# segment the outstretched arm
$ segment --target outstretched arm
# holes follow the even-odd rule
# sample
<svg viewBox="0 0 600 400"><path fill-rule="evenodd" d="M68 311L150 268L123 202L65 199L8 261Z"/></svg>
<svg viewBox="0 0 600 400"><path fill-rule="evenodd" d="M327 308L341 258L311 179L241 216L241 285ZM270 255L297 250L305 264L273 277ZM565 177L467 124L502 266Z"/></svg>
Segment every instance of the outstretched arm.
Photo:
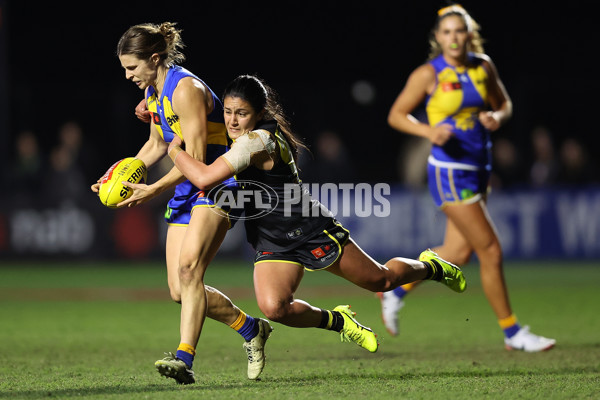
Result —
<svg viewBox="0 0 600 400"><path fill-rule="evenodd" d="M133 194L127 199L119 203L116 207L130 207L144 203L159 195L173 185L177 181L163 178L151 184L139 183L141 184L133 184L129 182L124 182L123 184L133 189ZM150 136L148 140L136 155L135 157L143 161L148 168L149 168L164 157L167 149L167 145L162 138L154 126L150 123Z"/></svg>
<svg viewBox="0 0 600 400"><path fill-rule="evenodd" d="M182 141L176 136L169 146L168 153L178 170L195 186L202 190L207 189L235 175L225 160L221 156L211 164L208 165L203 162L192 157L180 147Z"/></svg>
<svg viewBox="0 0 600 400"><path fill-rule="evenodd" d="M203 83L191 78L184 78L178 84L173 94L173 110L179 118L179 124L182 137L186 144L186 150L191 156L200 160L205 160L207 131L207 115L209 108L205 89ZM134 190L132 196L118 205L119 207L136 205L145 202L184 181L185 177L178 168L174 167L172 169L156 181L149 185L141 184L124 184ZM150 122L151 132L151 138L135 157L142 159L148 167L161 159L167 152L168 146L154 125Z"/></svg>
<svg viewBox="0 0 600 400"><path fill-rule="evenodd" d="M168 148L168 152L176 167L196 186L201 189L207 189L241 172L250 166L262 169L272 169L276 158L276 144L268 131L259 129L243 135L236 140L231 149L209 165L190 156L180 148L181 142L179 138L175 138Z"/></svg>

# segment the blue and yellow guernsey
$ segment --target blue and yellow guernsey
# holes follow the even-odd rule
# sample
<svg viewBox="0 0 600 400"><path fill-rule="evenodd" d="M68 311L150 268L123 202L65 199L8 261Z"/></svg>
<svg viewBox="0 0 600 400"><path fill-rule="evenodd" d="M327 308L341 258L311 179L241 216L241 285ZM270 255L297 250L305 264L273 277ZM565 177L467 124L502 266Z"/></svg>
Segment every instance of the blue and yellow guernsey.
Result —
<svg viewBox="0 0 600 400"><path fill-rule="evenodd" d="M179 118L173 111L172 100L173 93L179 81L186 77L193 77L203 83L211 93L214 106L212 112L207 116L208 122L208 130L206 156L206 163L210 164L228 150L227 133L224 123L222 103L212 90L198 77L181 66L172 66L168 70L163 89L159 99L153 86L148 88L146 98L148 109L151 114L152 122L166 143L170 143L175 135L179 136L183 141ZM191 196L198 193L198 189L187 180L176 187L174 197L169 203L169 210L182 207L184 202L188 201Z"/></svg>
<svg viewBox="0 0 600 400"><path fill-rule="evenodd" d="M430 61L436 72L437 82L434 92L426 98L426 111L429 124L435 126L445 123L452 125L454 136L443 146L433 145L429 162L434 165L463 169L491 169L491 143L489 131L481 124L478 118L478 113L488 108L487 82L489 78L488 73L482 64L483 59L475 54L469 53L467 67L455 67L448 64L441 55Z"/></svg>
<svg viewBox="0 0 600 400"><path fill-rule="evenodd" d="M191 72L180 66L173 66L169 68L160 99L158 99L154 88L149 86L146 97L148 108L152 115L153 123L167 144L172 141L174 134L179 136L183 140L178 116L174 112L172 106L172 95L179 81L186 77L192 77L200 81L208 88L212 96L214 105L212 112L208 116L208 133L207 144L213 144L227 146L227 135L224 123L222 103L212 90L199 78Z"/></svg>

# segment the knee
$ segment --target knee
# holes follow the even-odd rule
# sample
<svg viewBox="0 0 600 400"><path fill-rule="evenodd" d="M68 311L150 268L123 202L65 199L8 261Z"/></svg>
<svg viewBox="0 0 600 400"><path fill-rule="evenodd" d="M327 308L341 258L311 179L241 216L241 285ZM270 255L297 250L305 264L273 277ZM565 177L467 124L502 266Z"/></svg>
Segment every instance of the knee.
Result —
<svg viewBox="0 0 600 400"><path fill-rule="evenodd" d="M434 249L440 257L447 261L460 266L467 264L470 260L473 253L473 248L468 245L455 246L445 245Z"/></svg>
<svg viewBox="0 0 600 400"><path fill-rule="evenodd" d="M459 266L467 264L471 259L473 252L471 248L461 248L463 249L458 249L452 260L447 260Z"/></svg>
<svg viewBox="0 0 600 400"><path fill-rule="evenodd" d="M500 243L498 241L494 241L492 244L487 247L486 252L490 258L497 261L497 262L501 262L502 260L502 251Z"/></svg>
<svg viewBox="0 0 600 400"><path fill-rule="evenodd" d="M168 287L170 296L173 301L177 303L181 303L181 290L180 285L178 280L173 278L172 276L169 276L168 281Z"/></svg>
<svg viewBox="0 0 600 400"><path fill-rule="evenodd" d="M373 281L367 282L360 285L363 288L372 292L378 292L387 291L391 290L401 284L400 282L405 283L406 275L402 274L393 276L389 274L381 278Z"/></svg>
<svg viewBox="0 0 600 400"><path fill-rule="evenodd" d="M284 320L289 315L289 311L286 306L282 303L275 301L264 301L259 304L259 307L266 318L272 321L276 322L280 322Z"/></svg>
<svg viewBox="0 0 600 400"><path fill-rule="evenodd" d="M203 278L203 269L198 267L200 266L197 261L191 258L182 257L180 258L178 271L179 279L182 284L186 284L194 281Z"/></svg>
<svg viewBox="0 0 600 400"><path fill-rule="evenodd" d="M494 264L500 265L502 262L502 249L500 243L496 240L494 240L481 249L481 252L478 252L478 258L485 258L485 260L492 262Z"/></svg>
<svg viewBox="0 0 600 400"><path fill-rule="evenodd" d="M180 304L181 302L181 294L179 288L170 287L169 290L170 292L170 296L173 301Z"/></svg>

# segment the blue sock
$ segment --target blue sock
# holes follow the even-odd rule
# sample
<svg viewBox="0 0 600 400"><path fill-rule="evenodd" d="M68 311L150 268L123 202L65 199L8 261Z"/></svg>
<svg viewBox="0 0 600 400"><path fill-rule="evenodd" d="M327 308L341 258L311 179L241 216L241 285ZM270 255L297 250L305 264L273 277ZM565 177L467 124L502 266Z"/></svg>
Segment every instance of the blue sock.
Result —
<svg viewBox="0 0 600 400"><path fill-rule="evenodd" d="M183 361L190 369L192 368L195 354L195 348L191 346L184 343L181 343L178 348L176 354L176 358L177 358Z"/></svg>
<svg viewBox="0 0 600 400"><path fill-rule="evenodd" d="M515 315L511 314L510 316L502 319L498 320L500 326L504 333L506 338L510 338L516 334L521 328Z"/></svg>
<svg viewBox="0 0 600 400"><path fill-rule="evenodd" d="M246 341L250 341L252 339L257 335L259 331L259 327L256 319L251 316L246 314L242 311L240 311L240 314L234 323L229 325L234 329L241 335L243 336Z"/></svg>
<svg viewBox="0 0 600 400"><path fill-rule="evenodd" d="M504 333L507 338L510 338L516 334L521 328L519 324L518 323L506 329L503 329Z"/></svg>
<svg viewBox="0 0 600 400"><path fill-rule="evenodd" d="M399 298L401 299L409 292L402 287L403 286L399 286L394 289L393 288L393 293Z"/></svg>

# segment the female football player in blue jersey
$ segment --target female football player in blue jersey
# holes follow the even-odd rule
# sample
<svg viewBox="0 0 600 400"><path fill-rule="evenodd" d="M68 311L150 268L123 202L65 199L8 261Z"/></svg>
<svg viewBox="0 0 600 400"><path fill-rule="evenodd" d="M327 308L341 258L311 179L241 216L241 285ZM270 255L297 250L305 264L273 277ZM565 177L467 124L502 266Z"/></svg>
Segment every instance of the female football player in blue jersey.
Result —
<svg viewBox="0 0 600 400"><path fill-rule="evenodd" d="M210 165L193 157L180 147L181 138L173 138L168 151L177 168L198 188L208 188L235 175L242 189L253 193L243 202L247 239L256 251L254 262L254 277L255 293L259 307L268 319L293 327L314 327L339 332L343 341L352 341L371 352L378 351L378 342L372 330L359 324L347 305L340 305L331 310L318 308L294 297L306 270L314 271L325 270L344 278L358 286L374 292L392 289L402 284L418 280L429 279L441 282L459 293L465 291L466 283L459 268L441 259L433 251L423 251L420 261L397 257L390 260L384 265L378 263L362 251L350 237L349 231L335 220L331 212L315 200L311 200L309 191L302 186L296 166L297 154L302 144L295 136L274 91L256 76L241 75L229 84L223 95L225 122L229 137L235 142L229 150Z"/></svg>
<svg viewBox="0 0 600 400"><path fill-rule="evenodd" d="M156 182L136 186L131 197L118 205L122 207L131 207L145 202L174 187L174 195L168 203L165 217L168 227L166 242L166 260L170 293L173 300L181 303L181 341L176 354L169 353L155 364L160 374L173 378L179 383L188 384L195 381L192 365L198 340L206 316L229 325L244 337L248 361L248 378L257 379L264 366L264 345L272 330L268 321L250 316L239 309L223 293L203 283L205 270L217 252L228 230L236 220L226 212L214 212L214 199L196 187L174 167ZM159 25L143 24L130 27L118 41L117 54L127 78L145 92L147 107L151 114L150 135L136 156L150 168L167 154L168 145L174 137L181 137L186 143L186 152L195 159L211 162L227 151L228 145L221 101L204 81L177 64L185 59L180 50L183 46L180 33L173 23L166 22ZM97 183L91 190L98 191Z"/></svg>
<svg viewBox="0 0 600 400"><path fill-rule="evenodd" d="M440 9L431 36L431 50L428 62L415 69L389 111L388 123L396 130L428 139L433 144L428 161L428 176L429 188L435 203L446 215L447 223L443 245L434 249L441 257L459 265L467 263L474 251L480 263L480 272L483 289L505 335L505 348L536 352L554 347L555 340L532 334L526 326L521 326L511 308L503 271L502 251L496 231L486 209L486 197L491 168L491 147L490 132L496 131L512 115L512 103L491 59L484 53L478 25L462 6L453 5ZM403 297L413 287L409 285L381 294L383 318L389 332L393 335L398 334L398 312L404 304ZM420 122L410 114L424 102L428 123Z"/></svg>

